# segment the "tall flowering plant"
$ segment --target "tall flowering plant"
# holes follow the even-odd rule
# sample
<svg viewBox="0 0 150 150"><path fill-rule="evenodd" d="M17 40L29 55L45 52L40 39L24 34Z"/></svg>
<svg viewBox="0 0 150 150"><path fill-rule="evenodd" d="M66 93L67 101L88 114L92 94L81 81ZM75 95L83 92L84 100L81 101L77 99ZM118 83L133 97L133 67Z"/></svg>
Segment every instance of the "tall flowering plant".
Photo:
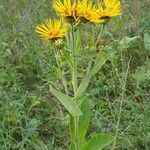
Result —
<svg viewBox="0 0 150 150"><path fill-rule="evenodd" d="M100 25L103 30L103 24L108 20L113 17L118 16L122 14L122 8L120 0L103 0L103 4L101 2L93 4L91 0L54 0L53 3L53 8L56 12L60 19L49 19L45 20L42 24L38 24L35 31L40 35L43 40L50 41L53 46L56 60L56 64L59 69L61 75L62 83L65 93L61 92L57 88L50 85L50 90L62 104L68 112L70 116L70 150L98 150L103 148L112 142L114 138L112 136L104 134L98 134L94 135L91 139L87 140L86 135L90 120L91 114L91 107L88 98L85 93L91 79L93 75L97 73L107 60L107 56L104 51L100 51L96 53L96 57L90 57L93 58L89 60L89 64L87 68L87 72L85 76L82 80L79 80L78 75L79 70L78 53L78 49L80 42L79 37L81 36L79 30L83 24L90 22L92 26ZM61 56L66 54L67 51L68 58L67 60L70 68L69 73L71 77L72 84L71 88L68 88L68 84L65 75L63 67L59 64L63 61ZM65 48L60 47L59 44L64 41ZM96 45L97 41L94 41L93 44ZM97 37L100 38L101 34Z"/></svg>

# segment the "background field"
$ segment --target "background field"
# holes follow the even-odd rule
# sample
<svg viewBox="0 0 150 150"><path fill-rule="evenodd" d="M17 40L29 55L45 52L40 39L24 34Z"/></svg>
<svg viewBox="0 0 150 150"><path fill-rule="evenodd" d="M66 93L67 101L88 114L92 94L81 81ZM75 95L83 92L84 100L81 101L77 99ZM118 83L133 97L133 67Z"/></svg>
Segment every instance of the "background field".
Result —
<svg viewBox="0 0 150 150"><path fill-rule="evenodd" d="M56 84L60 84L59 77L56 80L57 74L54 69L55 63L52 53L47 46L34 32L35 26L46 18L53 17L55 12L50 8L51 4L51 0L0 0L0 150L68 150L69 140L67 118L66 111L56 99L50 94L49 85L52 79ZM115 135L118 122L118 116L120 119L119 130L116 143L116 150L150 150L150 62L149 58L150 54L150 13L150 4L149 0L123 0L124 10L124 14L120 17L114 19L110 23L104 33L103 38L99 40L99 45L113 45L107 48L111 51L116 50L116 55L112 61L106 63L98 74L93 77L87 92L91 100L93 114L87 137L94 132L109 133ZM85 46L90 40L90 33L86 32L83 36ZM122 102L122 112L119 116L120 107ZM95 33L95 37L99 29L98 27ZM111 146L107 148L112 149Z"/></svg>

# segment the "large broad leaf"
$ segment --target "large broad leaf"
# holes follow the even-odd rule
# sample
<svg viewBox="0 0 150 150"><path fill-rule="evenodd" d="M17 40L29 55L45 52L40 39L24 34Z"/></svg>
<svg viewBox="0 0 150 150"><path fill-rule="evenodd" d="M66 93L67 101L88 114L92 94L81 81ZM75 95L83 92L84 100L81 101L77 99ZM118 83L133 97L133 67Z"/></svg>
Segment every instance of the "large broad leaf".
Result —
<svg viewBox="0 0 150 150"><path fill-rule="evenodd" d="M87 132L87 131L89 124L91 116L91 109L89 101L87 97L84 97L84 100L82 104L81 105L82 116L80 116L79 121L79 138L82 139L84 138Z"/></svg>
<svg viewBox="0 0 150 150"><path fill-rule="evenodd" d="M93 136L91 140L89 140L89 141L86 145L82 150L100 150L105 147L109 145L113 140L114 138L112 136L104 134L98 134L94 136Z"/></svg>
<svg viewBox="0 0 150 150"><path fill-rule="evenodd" d="M85 78L84 78L77 90L77 97L78 97L82 96L85 92L89 84L91 77L97 73L101 68L104 64L107 58L106 57L106 52L102 51L100 51L97 55L94 66L92 69L92 71L91 69Z"/></svg>
<svg viewBox="0 0 150 150"><path fill-rule="evenodd" d="M81 105L81 110L83 114L84 115L80 116L79 121L79 135L80 145L80 149L82 149L85 145L87 143L85 139L85 136L87 132L87 130L89 126L91 115L91 109L89 101L87 97L84 97L83 103Z"/></svg>
<svg viewBox="0 0 150 150"><path fill-rule="evenodd" d="M83 97L81 98L84 100L79 100L84 102L81 105L82 116L79 117L79 123L78 127L79 137L80 146L79 146L81 150L87 143L85 138L85 134L86 135L90 120L91 116L91 110L89 101L87 97ZM74 120L73 116L70 115L70 131L71 141L70 148L71 150L75 150L73 142L75 140L74 133Z"/></svg>
<svg viewBox="0 0 150 150"><path fill-rule="evenodd" d="M72 97L66 95L55 89L51 87L50 88L51 92L54 94L64 107L68 110L71 115L75 117L78 116L82 115L82 113L79 107L75 101L74 101Z"/></svg>

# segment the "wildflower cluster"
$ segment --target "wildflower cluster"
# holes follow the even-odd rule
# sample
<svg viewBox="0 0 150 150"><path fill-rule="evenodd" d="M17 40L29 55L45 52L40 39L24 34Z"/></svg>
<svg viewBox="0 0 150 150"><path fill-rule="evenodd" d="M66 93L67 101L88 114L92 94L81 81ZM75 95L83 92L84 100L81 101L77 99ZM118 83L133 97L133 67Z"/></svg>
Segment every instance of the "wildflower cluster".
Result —
<svg viewBox="0 0 150 150"><path fill-rule="evenodd" d="M94 4L93 5L92 0L55 0L53 3L53 7L57 14L62 18L64 18L71 21L77 22L81 21L82 22L90 22L96 24L102 23L103 22L112 17L114 17L122 14L122 8L120 0L103 0L103 3L101 2ZM55 20L49 19L44 22L36 27L36 31L43 39L47 40L52 39L56 39L63 38L69 28L69 23L68 23L61 19L53 19Z"/></svg>
<svg viewBox="0 0 150 150"><path fill-rule="evenodd" d="M122 12L121 2L118 0L103 0L103 3L101 2L93 4L91 0L53 0L53 8L56 12L60 19L53 19L46 20L41 24L36 27L36 32L45 40L51 40L55 42L54 46L52 46L54 53L56 62L55 67L57 71L61 76L62 86L64 87L65 93L58 90L50 84L50 91L60 102L67 110L69 112L70 118L69 124L70 130L70 150L96 150L101 149L111 143L114 139L112 136L103 134L97 134L88 140L86 137L87 130L90 122L91 110L91 106L88 98L86 95L86 90L88 86L93 75L95 75L101 68L107 59L107 52L104 51L96 52L89 57L90 58L87 69L87 73L83 79L78 80L78 68L82 55L80 52L82 41L80 44L81 37L80 30L77 30L78 24L81 23L90 22L94 24L99 24L104 22L110 18L116 16L120 15ZM68 35L65 42L59 47L57 47L59 43L66 34L71 26L71 29ZM102 25L100 33L96 42L91 42L93 45L95 51L96 49L97 42L101 36L103 27ZM66 77L66 73L70 75ZM93 38L95 41L94 33ZM61 46L63 46L62 50Z"/></svg>

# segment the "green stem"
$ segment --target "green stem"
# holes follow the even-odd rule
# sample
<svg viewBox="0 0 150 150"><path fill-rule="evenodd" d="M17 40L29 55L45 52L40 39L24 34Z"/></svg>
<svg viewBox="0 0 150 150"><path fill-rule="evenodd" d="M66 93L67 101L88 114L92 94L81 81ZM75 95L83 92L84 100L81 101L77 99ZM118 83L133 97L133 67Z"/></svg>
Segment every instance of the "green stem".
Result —
<svg viewBox="0 0 150 150"><path fill-rule="evenodd" d="M74 92L74 99L77 103L76 95L77 87L78 87L77 80L77 63L75 53L75 47L74 34L73 23L72 26L72 33L71 31L72 35L72 81ZM75 117L73 118L74 122L74 139L73 144L74 142L74 148L75 150L79 150L79 136L78 129L79 117Z"/></svg>
<svg viewBox="0 0 150 150"><path fill-rule="evenodd" d="M78 117L74 117L74 128L75 126L74 130L75 129L74 133L75 135L75 139L74 143L75 147L75 150L79 150L79 141L78 128L78 119L79 121Z"/></svg>
<svg viewBox="0 0 150 150"><path fill-rule="evenodd" d="M77 88L77 65L75 53L75 43L74 34L73 23L72 25L72 31L71 29L72 37L72 80L74 91L74 96L76 94Z"/></svg>
<svg viewBox="0 0 150 150"><path fill-rule="evenodd" d="M74 56L73 57L73 71L72 69L73 73L72 71L73 75L72 73L72 79L74 92L75 101L76 101L76 97L77 85L78 87L77 82L77 63Z"/></svg>

